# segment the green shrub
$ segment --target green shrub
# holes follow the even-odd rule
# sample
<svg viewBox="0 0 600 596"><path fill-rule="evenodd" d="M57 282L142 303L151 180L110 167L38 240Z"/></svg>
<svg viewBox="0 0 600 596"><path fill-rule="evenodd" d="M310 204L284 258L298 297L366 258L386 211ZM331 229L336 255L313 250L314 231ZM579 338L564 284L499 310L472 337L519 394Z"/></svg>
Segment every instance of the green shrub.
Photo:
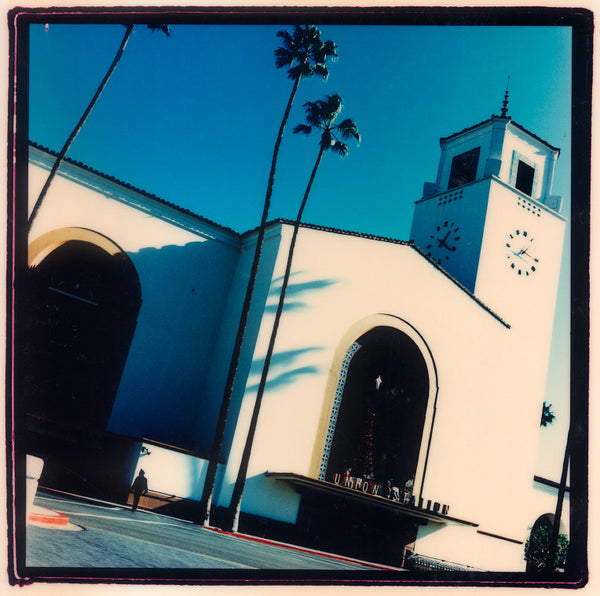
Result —
<svg viewBox="0 0 600 596"><path fill-rule="evenodd" d="M528 538L525 544L525 559L536 569L540 571L548 569L548 560L550 556L550 545L552 533L552 526L549 524L540 524L532 529ZM566 534L559 534L555 559L552 571L562 570L565 568L567 553L569 542Z"/></svg>

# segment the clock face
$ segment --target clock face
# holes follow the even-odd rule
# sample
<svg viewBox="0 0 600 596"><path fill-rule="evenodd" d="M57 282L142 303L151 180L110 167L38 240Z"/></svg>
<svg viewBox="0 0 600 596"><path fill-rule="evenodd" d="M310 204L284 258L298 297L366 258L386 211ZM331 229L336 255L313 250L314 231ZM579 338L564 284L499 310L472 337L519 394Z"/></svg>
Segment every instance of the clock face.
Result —
<svg viewBox="0 0 600 596"><path fill-rule="evenodd" d="M534 274L538 267L539 260L535 254L534 238L526 230L516 229L509 236L506 242L506 256L509 267L519 276L528 277Z"/></svg>
<svg viewBox="0 0 600 596"><path fill-rule="evenodd" d="M460 230L458 225L453 221L445 221L439 225L437 225L430 237L429 242L426 247L426 254L438 264L443 265L448 261L455 252L460 239Z"/></svg>

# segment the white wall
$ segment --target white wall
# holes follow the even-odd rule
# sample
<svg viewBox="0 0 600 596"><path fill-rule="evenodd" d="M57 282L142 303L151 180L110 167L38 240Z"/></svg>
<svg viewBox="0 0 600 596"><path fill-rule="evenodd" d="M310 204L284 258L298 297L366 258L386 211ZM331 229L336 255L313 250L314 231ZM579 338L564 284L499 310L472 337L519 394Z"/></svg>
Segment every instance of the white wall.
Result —
<svg viewBox="0 0 600 596"><path fill-rule="evenodd" d="M510 539L501 541L475 533L471 547L479 549L484 541L504 569L512 569L521 556L522 547L510 541L525 541L531 513L520 505L531 489L541 403L531 381L522 378L522 343L527 331L511 329L409 246L303 228L300 232L288 297L280 327L252 453L242 507L244 511L294 523L296 510L289 504L299 501L297 496L285 495L285 485L263 478L264 471L315 475L312 457L323 412L329 375L339 372L330 369L341 339L357 321L382 313L403 319L418 331L432 353L439 387L435 420L423 486L423 497L450 505L450 515L479 524L480 530ZM223 501L227 504L239 462L272 323L272 308L276 304L291 228L284 225L281 252L276 263L272 283L228 465L224 478ZM459 561L445 530L427 535L427 551L433 556Z"/></svg>
<svg viewBox="0 0 600 596"><path fill-rule="evenodd" d="M525 570L524 545L479 533L476 528L465 526L431 524L419 528L419 536L416 542L416 552L421 555L451 562L463 563L482 571L503 572L517 572Z"/></svg>
<svg viewBox="0 0 600 596"><path fill-rule="evenodd" d="M164 448L151 443L143 443L142 445L149 453L139 457L131 482L138 474L140 469L144 470L148 483L149 491L159 492L182 498L200 500L202 493L208 462L191 454Z"/></svg>
<svg viewBox="0 0 600 596"><path fill-rule="evenodd" d="M381 312L407 320L422 336L433 354L439 381L438 409L424 489L427 497L450 505L468 516L474 504L491 490L490 485L474 480L494 462L499 431L490 432L486 424L497 419L507 377L497 365L497 354L509 354L510 330L409 246L305 229L301 229L288 298L281 323L248 473L249 479L268 471L308 474L323 406L330 368L340 340L357 321ZM250 416L272 322L269 310L263 321L224 485L234 480L245 435L245 422ZM248 490L244 497L244 510L277 517L273 501L267 507ZM279 257L273 276L276 280L281 274L285 255ZM273 305L277 299L278 283L273 283L268 304ZM285 229L283 246L288 243L290 229ZM461 474L453 472L459 465Z"/></svg>
<svg viewBox="0 0 600 596"><path fill-rule="evenodd" d="M207 424L212 428L216 425L231 362L231 358L239 326L242 308L247 289L256 246L257 234L253 233L244 237L241 252L233 278L230 290L225 302L217 339L212 348L212 357L210 363L210 371L206 378L204 388L206 395L212 396L210 408L203 405L197 423L197 430L200 435L205 435L203 429ZM269 229L265 235L261 256L260 266L252 295L251 306L244 335L244 340L236 372L234 388L227 419L227 424L221 454L223 460L227 458L232 439L237 423L239 410L246 383L259 328L261 315L264 310L280 238L278 229Z"/></svg>
<svg viewBox="0 0 600 596"><path fill-rule="evenodd" d="M449 560L464 562L481 570L503 572L525 571L526 563L524 556L525 543L534 524L539 517L546 514L554 515L557 501L557 490L531 480L528 491L519 492L519 515L527 521L521 533L517 538L518 543L481 533L482 527L476 528L464 526L443 526L436 524L420 527L416 550L421 555ZM567 492L564 500L561 530L569 535L569 497Z"/></svg>
<svg viewBox="0 0 600 596"><path fill-rule="evenodd" d="M208 450L212 441L211 419L203 414L205 409L219 408L210 402L216 397L204 391L210 362L220 329L222 317L239 254L239 238L233 233L202 221L74 165L64 164L52 184L30 234L31 243L47 232L64 228L85 228L106 236L128 254L140 278L142 301L135 331L108 427L111 431L134 437L144 437L195 450ZM48 160L43 152L31 148L32 163L29 176L30 206L34 201L47 175Z"/></svg>

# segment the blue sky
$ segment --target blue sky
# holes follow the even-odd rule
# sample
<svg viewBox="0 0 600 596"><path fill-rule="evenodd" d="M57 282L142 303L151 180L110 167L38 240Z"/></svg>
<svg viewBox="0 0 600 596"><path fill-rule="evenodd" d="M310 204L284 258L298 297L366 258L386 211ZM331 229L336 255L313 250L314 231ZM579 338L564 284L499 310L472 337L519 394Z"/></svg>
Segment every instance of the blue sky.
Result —
<svg viewBox="0 0 600 596"><path fill-rule="evenodd" d="M499 27L322 25L322 37L338 44L339 60L329 63L329 80L313 79L302 81L282 144L270 217L295 217L317 150L317 137L291 134L292 126L305 120L302 104L335 92L344 98L343 116L355 119L363 139L359 147L351 143L347 158L327 154L318 173L303 219L309 223L403 239L409 236L414 201L419 200L424 182L435 180L439 156L439 139L500 113L509 75L509 115L518 123L561 150L554 181L554 193L564 197L563 215L570 214L571 31L569 27ZM278 43L275 33L286 26L232 25L175 25L169 38L138 25L107 88L69 152L70 157L242 233L259 225L273 144L291 87L286 71L274 68L273 52ZM79 118L113 58L126 28L120 25L66 25L30 26L30 139L58 152ZM563 268L548 396L558 416L554 425L542 431L543 450L561 453L568 419L568 254ZM539 473L558 480L562 455L541 460Z"/></svg>

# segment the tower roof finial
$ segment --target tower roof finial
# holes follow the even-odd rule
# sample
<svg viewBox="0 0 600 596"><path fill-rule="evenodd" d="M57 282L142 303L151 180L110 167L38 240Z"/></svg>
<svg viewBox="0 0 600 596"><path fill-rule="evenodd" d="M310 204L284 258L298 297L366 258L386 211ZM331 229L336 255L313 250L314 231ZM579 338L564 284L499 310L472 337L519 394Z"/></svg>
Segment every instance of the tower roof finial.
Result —
<svg viewBox="0 0 600 596"><path fill-rule="evenodd" d="M508 77L506 90L505 92L504 99L502 103L503 106L501 112L501 117L506 118L508 118L507 114L508 108L508 100L509 90L510 74Z"/></svg>

